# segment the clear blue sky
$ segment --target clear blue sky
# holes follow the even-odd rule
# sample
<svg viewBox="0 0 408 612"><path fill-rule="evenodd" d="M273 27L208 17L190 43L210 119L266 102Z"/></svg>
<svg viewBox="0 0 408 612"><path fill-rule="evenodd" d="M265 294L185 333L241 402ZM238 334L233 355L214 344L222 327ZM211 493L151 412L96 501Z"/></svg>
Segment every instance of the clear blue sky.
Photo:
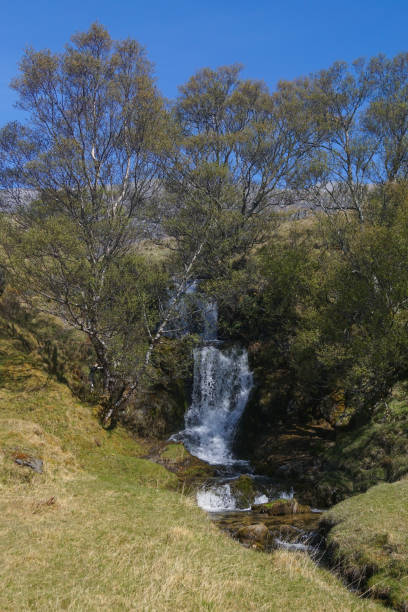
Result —
<svg viewBox="0 0 408 612"><path fill-rule="evenodd" d="M239 62L245 65L245 76L265 80L272 88L280 78L290 79L328 66L337 59L349 61L361 56L369 57L381 53L393 55L401 51L408 51L408 0L259 0L255 2L240 0L142 0L2 0L2 17L0 25L0 125L19 116L19 111L13 108L14 94L8 87L11 78L16 75L18 62L25 47L48 48L54 51L61 50L73 32L87 29L92 21L97 20L107 27L113 38L134 37L147 48L149 58L155 63L159 87L166 97L175 97L178 85L185 82L192 73L204 66L216 66Z"/></svg>

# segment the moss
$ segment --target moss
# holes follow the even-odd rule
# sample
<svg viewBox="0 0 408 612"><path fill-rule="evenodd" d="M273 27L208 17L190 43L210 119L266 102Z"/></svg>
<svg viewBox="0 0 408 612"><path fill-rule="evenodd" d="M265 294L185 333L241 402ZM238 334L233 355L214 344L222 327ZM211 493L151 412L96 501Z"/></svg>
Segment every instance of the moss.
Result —
<svg viewBox="0 0 408 612"><path fill-rule="evenodd" d="M214 476L215 472L214 468L205 462L194 456L189 453L182 443L159 443L159 446L152 449L148 455L149 459L163 466L168 470L176 475L179 483L183 484L183 489L185 484L192 485L200 484L204 481Z"/></svg>
<svg viewBox="0 0 408 612"><path fill-rule="evenodd" d="M199 484L200 481L203 481L213 477L215 474L215 470L210 466L204 463L193 462L188 465L188 467L184 467L178 472L178 476L181 481L190 484L195 483Z"/></svg>
<svg viewBox="0 0 408 612"><path fill-rule="evenodd" d="M256 496L256 491L253 480L250 476L246 475L241 475L238 479L231 481L230 484L231 491L238 503L239 507L247 507L253 504L254 500Z"/></svg>
<svg viewBox="0 0 408 612"><path fill-rule="evenodd" d="M284 499L278 499L265 503L267 504L264 504L265 507L270 508L276 507L277 504L288 504L288 500Z"/></svg>
<svg viewBox="0 0 408 612"><path fill-rule="evenodd" d="M184 460L189 457L189 454L182 443L171 443L173 444L168 444L160 454L161 458L174 462L179 462Z"/></svg>
<svg viewBox="0 0 408 612"><path fill-rule="evenodd" d="M279 499L268 502L264 504L254 505L253 508L256 512L274 515L301 514L310 512L310 507L308 506L299 504L296 499Z"/></svg>

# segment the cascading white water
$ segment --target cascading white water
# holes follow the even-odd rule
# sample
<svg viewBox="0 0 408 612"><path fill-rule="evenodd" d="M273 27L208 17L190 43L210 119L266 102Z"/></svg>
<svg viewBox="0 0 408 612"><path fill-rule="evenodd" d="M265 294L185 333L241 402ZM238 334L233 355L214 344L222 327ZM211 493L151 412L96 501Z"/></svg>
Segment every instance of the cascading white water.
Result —
<svg viewBox="0 0 408 612"><path fill-rule="evenodd" d="M166 332L169 337L176 337L191 333L198 333L204 342L217 342L218 312L217 302L203 298L197 291L200 281L194 280L188 284L184 294L184 298L176 305L177 315L175 323L175 329ZM170 304L175 298L175 292L170 298Z"/></svg>
<svg viewBox="0 0 408 612"><path fill-rule="evenodd" d="M184 442L191 453L211 464L231 465L235 461L231 449L237 423L243 412L252 386L252 375L249 369L247 353L245 350L232 349L224 352L214 346L204 346L194 350L194 380L192 404L185 417Z"/></svg>
<svg viewBox="0 0 408 612"><path fill-rule="evenodd" d="M203 331L202 336L204 342L213 342L217 341L218 325L218 307L216 301L209 301L200 303L202 315L204 321L204 327Z"/></svg>
<svg viewBox="0 0 408 612"><path fill-rule="evenodd" d="M236 499L232 494L230 484L221 484L210 487L204 487L197 492L197 505L208 512L219 512L232 511L237 509Z"/></svg>
<svg viewBox="0 0 408 612"><path fill-rule="evenodd" d="M198 291L199 281L192 281L187 288L185 299L179 306L180 329L198 331L202 339L202 345L194 350L194 377L192 403L185 416L185 430L172 439L182 439L190 453L211 464L230 465L235 462L232 453L232 444L237 423L243 412L252 386L252 375L249 369L247 351L235 348L223 351L215 346L218 342L218 312L217 303L200 295Z"/></svg>

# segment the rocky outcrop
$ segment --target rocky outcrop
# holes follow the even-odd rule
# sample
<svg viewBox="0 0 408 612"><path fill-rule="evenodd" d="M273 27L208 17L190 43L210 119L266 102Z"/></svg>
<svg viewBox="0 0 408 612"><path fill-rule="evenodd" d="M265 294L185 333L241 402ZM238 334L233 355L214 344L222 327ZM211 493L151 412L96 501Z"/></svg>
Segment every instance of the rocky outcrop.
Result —
<svg viewBox="0 0 408 612"><path fill-rule="evenodd" d="M166 442L153 447L146 458L164 466L168 470L176 474L181 483L189 485L201 484L206 480L213 477L215 473L214 467L192 455L187 451L182 443L174 442Z"/></svg>

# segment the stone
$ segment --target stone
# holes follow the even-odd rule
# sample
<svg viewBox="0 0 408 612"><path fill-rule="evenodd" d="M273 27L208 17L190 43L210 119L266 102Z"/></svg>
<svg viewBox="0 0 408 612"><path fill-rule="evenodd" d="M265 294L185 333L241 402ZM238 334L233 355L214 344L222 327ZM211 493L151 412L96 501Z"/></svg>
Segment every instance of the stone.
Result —
<svg viewBox="0 0 408 612"><path fill-rule="evenodd" d="M310 513L310 506L304 505L299 504L296 499L281 499L263 504L257 504L252 506L252 511L257 512L262 514L266 514L276 516L304 513Z"/></svg>
<svg viewBox="0 0 408 612"><path fill-rule="evenodd" d="M15 455L14 460L17 464L28 467L32 469L38 473L43 473L43 462L41 459L28 455L24 453L19 453Z"/></svg>
<svg viewBox="0 0 408 612"><path fill-rule="evenodd" d="M278 526L271 530L271 535L278 538L290 541L293 540L298 539L301 532L301 530L291 525L287 525L283 524Z"/></svg>
<svg viewBox="0 0 408 612"><path fill-rule="evenodd" d="M256 495L256 490L254 486L254 481L250 476L246 475L242 475L235 480L230 481L230 486L231 492L234 497L235 498L239 508L246 508L250 507L253 503L255 499Z"/></svg>
<svg viewBox="0 0 408 612"><path fill-rule="evenodd" d="M255 523L257 524L248 525L240 528L236 534L237 538L241 541L249 541L256 542L262 544L268 539L269 535L269 531L264 523Z"/></svg>

